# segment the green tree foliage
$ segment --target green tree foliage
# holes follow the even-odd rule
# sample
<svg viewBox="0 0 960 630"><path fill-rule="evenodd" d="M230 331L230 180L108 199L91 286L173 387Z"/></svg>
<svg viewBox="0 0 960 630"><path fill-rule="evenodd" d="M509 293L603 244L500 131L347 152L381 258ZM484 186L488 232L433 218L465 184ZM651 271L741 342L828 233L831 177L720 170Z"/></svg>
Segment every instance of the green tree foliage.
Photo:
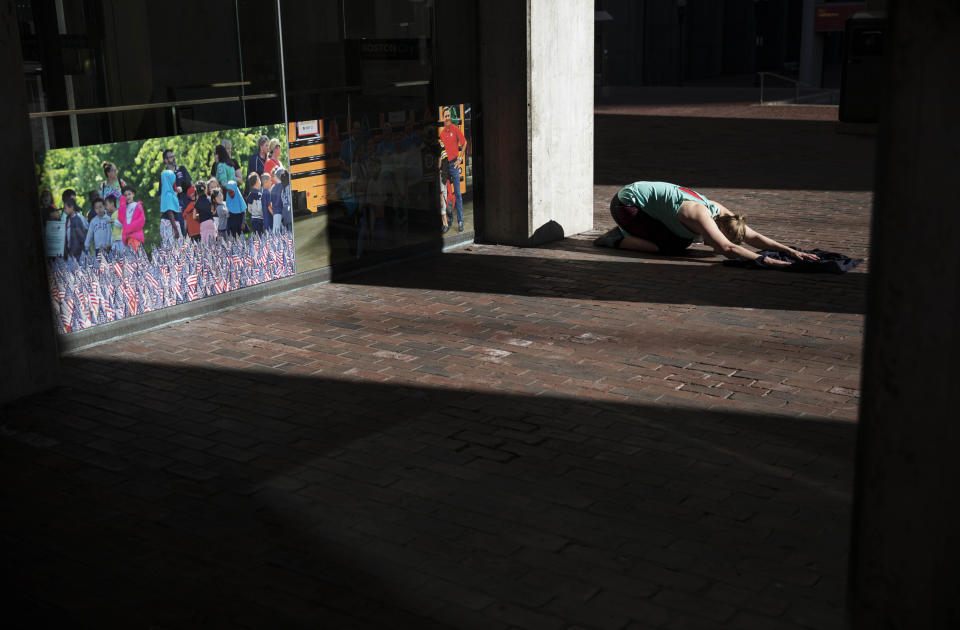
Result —
<svg viewBox="0 0 960 630"><path fill-rule="evenodd" d="M146 218L145 231L145 245L151 246L159 243L160 212L159 208L160 176L163 169L162 153L166 148L172 149L177 157L177 163L186 167L194 181L209 179L214 156L214 148L224 137L232 142L232 157L240 163L241 170L245 171L248 158L257 148L257 139L262 135L280 139L282 148L281 155L286 156L287 140L284 125L278 124L240 129L219 131L135 141L51 150L45 154L39 168L39 192L47 188L53 193L56 206L60 206L60 196L64 190L71 188L77 191L78 199L87 210L89 194L96 191L105 178L101 163L108 161L117 165L120 178L137 189L136 198L143 202ZM288 163L285 157L281 161Z"/></svg>

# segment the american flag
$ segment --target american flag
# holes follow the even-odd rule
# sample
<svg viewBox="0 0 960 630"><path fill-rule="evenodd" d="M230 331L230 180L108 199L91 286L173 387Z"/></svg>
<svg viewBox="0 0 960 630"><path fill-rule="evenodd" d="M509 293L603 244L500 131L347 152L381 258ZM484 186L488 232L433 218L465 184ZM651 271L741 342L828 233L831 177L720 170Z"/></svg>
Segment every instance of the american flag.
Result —
<svg viewBox="0 0 960 630"><path fill-rule="evenodd" d="M79 259L56 259L49 265L50 297L59 331L66 333L173 305L291 275L295 269L295 253L292 233L285 231L281 233L254 234L249 237L218 239L207 244L183 239L153 248L148 255L144 246L137 252L101 252L95 257L84 256Z"/></svg>

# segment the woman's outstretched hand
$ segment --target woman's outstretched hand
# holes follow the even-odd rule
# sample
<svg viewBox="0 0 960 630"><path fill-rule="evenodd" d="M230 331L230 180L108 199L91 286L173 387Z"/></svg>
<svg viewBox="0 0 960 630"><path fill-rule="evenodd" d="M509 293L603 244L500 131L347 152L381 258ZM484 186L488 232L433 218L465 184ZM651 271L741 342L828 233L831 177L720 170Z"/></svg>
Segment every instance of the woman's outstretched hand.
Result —
<svg viewBox="0 0 960 630"><path fill-rule="evenodd" d="M769 257L764 257L760 264L771 267L788 266L793 262L781 260Z"/></svg>
<svg viewBox="0 0 960 630"><path fill-rule="evenodd" d="M794 250L789 251L789 255L798 260L803 261L816 261L820 260L818 256L814 254L810 253L802 252Z"/></svg>

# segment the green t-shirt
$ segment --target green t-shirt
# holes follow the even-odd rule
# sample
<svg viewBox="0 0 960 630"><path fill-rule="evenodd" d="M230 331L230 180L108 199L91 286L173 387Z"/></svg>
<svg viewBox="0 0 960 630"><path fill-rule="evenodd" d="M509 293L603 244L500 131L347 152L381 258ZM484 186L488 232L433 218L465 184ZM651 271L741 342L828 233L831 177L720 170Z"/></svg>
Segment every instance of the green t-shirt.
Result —
<svg viewBox="0 0 960 630"><path fill-rule="evenodd" d="M648 215L664 224L675 235L685 238L695 238L696 234L687 229L679 220L678 215L681 204L686 201L694 201L706 205L710 212L711 216L715 216L719 211L716 205L711 203L705 196L694 191L666 182L656 182L638 181L623 187L618 194L618 198L623 205L638 207Z"/></svg>

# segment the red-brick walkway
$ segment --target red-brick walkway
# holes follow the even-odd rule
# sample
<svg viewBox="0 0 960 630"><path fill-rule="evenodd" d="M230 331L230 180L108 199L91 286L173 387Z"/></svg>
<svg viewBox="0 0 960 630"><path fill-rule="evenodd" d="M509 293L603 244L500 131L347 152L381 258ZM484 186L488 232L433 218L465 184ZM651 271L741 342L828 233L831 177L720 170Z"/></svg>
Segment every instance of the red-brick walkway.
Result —
<svg viewBox="0 0 960 630"><path fill-rule="evenodd" d="M806 276L720 267L715 257L659 258L592 248L590 239L612 224L604 211L618 181L662 178L684 183L748 214L757 229L789 242L865 255L868 242L870 139L836 136L829 121L714 118L634 111L597 117L596 231L539 249L478 246L366 273L343 283L312 287L81 351L65 358L63 388L3 409L0 436L3 592L28 627L249 628L842 628L853 444L858 391L866 267L844 276ZM685 136L690 125L708 140Z"/></svg>

